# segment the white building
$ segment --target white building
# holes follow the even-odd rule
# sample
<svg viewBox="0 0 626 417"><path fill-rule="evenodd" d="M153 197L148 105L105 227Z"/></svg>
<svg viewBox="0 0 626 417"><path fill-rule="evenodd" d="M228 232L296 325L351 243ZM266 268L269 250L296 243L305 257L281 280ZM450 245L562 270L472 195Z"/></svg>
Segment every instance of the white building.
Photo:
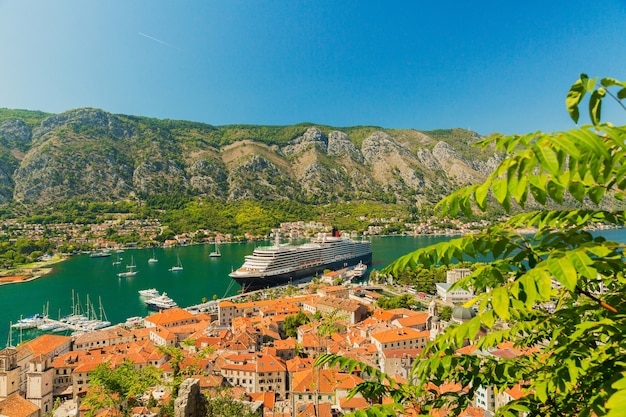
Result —
<svg viewBox="0 0 626 417"><path fill-rule="evenodd" d="M461 288L451 290L452 285L472 273L471 270L466 268L460 268L447 271L446 278L447 283L436 283L437 294L445 303L460 303L468 301L474 298L474 292L470 289L466 290Z"/></svg>

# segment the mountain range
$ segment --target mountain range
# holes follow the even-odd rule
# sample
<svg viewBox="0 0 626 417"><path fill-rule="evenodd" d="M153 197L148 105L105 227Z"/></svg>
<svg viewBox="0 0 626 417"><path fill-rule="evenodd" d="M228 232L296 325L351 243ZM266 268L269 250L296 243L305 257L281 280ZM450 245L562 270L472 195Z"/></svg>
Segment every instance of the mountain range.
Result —
<svg viewBox="0 0 626 417"><path fill-rule="evenodd" d="M365 201L434 203L458 187L481 181L495 168L501 159L498 155L470 146L481 138L477 133L462 129L424 131L363 126L339 128L309 123L285 126L232 125L224 126L114 114L99 109L81 108L57 114L23 110L0 109L0 203L48 205L75 198L106 202L127 199L142 199L153 195L186 194L227 201L244 200L290 200L320 204L336 201Z"/></svg>

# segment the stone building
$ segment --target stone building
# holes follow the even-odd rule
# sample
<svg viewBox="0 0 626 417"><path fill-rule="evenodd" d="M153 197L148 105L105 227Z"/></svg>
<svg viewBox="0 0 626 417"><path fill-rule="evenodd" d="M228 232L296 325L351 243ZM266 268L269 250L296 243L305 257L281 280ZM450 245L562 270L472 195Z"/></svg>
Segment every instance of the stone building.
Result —
<svg viewBox="0 0 626 417"><path fill-rule="evenodd" d="M0 351L0 400L4 400L13 394L18 393L20 384L20 369L17 362L18 353L15 348L6 348Z"/></svg>

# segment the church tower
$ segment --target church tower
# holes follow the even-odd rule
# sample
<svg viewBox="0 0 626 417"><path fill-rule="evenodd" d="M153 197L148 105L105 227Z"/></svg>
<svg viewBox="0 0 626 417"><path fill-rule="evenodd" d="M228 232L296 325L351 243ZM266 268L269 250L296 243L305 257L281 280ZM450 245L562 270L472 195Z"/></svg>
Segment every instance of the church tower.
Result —
<svg viewBox="0 0 626 417"><path fill-rule="evenodd" d="M430 340L434 340L440 330L441 322L440 324L438 309L435 300L432 300L429 305L428 309L429 313L426 324L429 331L430 329Z"/></svg>
<svg viewBox="0 0 626 417"><path fill-rule="evenodd" d="M27 400L36 405L45 413L51 410L53 406L53 387L54 369L50 365L50 361L47 356L40 355L30 361L27 376Z"/></svg>
<svg viewBox="0 0 626 417"><path fill-rule="evenodd" d="M20 379L20 369L17 363L17 358L18 354L16 348L7 348L0 351L0 400L5 399L12 394L18 392Z"/></svg>

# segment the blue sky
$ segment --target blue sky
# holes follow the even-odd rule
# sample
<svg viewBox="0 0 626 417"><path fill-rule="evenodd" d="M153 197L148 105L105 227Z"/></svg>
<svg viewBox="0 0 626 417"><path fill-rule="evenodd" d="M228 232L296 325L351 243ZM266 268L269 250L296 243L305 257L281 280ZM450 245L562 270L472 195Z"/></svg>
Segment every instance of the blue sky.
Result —
<svg viewBox="0 0 626 417"><path fill-rule="evenodd" d="M574 127L563 105L568 88L581 72L626 80L626 1L504 1L352 1L154 0L0 0L0 107L35 110L57 113L81 107L96 107L114 113L196 121L219 125L238 123L276 125L310 122L338 127L364 125L425 130L456 127L469 128L482 134L564 130ZM605 116L617 124L626 124L626 113L607 102Z"/></svg>

